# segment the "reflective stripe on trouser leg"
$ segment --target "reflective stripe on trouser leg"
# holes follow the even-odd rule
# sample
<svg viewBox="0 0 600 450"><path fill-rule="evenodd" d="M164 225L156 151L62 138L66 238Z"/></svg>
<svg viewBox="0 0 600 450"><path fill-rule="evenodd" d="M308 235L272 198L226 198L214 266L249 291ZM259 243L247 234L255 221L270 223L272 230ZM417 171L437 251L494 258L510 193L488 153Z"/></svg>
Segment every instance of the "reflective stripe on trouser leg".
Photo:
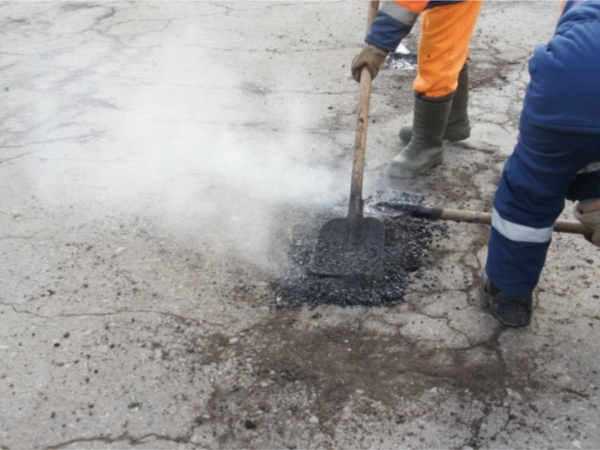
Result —
<svg viewBox="0 0 600 450"><path fill-rule="evenodd" d="M559 133L532 126L522 113L518 143L504 168L494 202L494 221L491 231L486 272L495 285L509 296L523 297L531 293L537 284L543 267L550 242L552 225L564 209L564 198L575 182L578 172L600 158L600 135L582 135ZM592 185L588 188L597 195L600 185Z"/></svg>
<svg viewBox="0 0 600 450"><path fill-rule="evenodd" d="M413 84L414 91L429 97L441 97L455 91L457 87L458 75L468 57L470 41L481 6L482 1L474 0L460 3L434 7L425 11L422 15L421 22L421 34L418 51L418 74Z"/></svg>
<svg viewBox="0 0 600 450"><path fill-rule="evenodd" d="M503 218L495 208L492 214L492 226L502 235L512 241L539 243L545 243L550 241L552 237L553 227L535 228L511 222Z"/></svg>

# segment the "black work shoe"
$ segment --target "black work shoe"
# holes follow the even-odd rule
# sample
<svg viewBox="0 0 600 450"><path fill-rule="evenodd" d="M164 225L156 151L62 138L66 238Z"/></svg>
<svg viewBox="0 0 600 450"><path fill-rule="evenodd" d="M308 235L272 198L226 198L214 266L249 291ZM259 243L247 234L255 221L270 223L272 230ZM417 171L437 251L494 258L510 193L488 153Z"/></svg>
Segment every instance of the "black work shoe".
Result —
<svg viewBox="0 0 600 450"><path fill-rule="evenodd" d="M482 303L489 306L494 316L503 324L510 327L519 327L529 325L531 320L532 306L532 294L525 297L512 297L497 289L495 293L489 293L486 288L488 277L484 270L481 275L480 290L480 295Z"/></svg>

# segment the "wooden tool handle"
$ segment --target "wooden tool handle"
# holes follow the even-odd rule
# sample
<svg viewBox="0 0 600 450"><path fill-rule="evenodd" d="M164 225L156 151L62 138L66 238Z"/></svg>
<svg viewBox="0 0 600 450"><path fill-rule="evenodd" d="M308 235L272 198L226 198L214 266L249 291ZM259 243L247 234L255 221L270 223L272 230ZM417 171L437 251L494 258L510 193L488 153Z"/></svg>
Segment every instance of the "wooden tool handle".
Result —
<svg viewBox="0 0 600 450"><path fill-rule="evenodd" d="M491 213L470 211L447 209L443 209L433 208L435 218L460 222L476 223L487 224L491 224Z"/></svg>
<svg viewBox="0 0 600 450"><path fill-rule="evenodd" d="M361 70L360 93L356 125L354 149L349 207L348 212L348 217L357 219L361 218L363 214L362 195L363 176L364 172L366 146L371 85L371 74L365 65Z"/></svg>
<svg viewBox="0 0 600 450"><path fill-rule="evenodd" d="M368 33L370 30L372 22L373 22L377 15L379 10L379 1L370 1L369 4L369 9L367 23L366 32Z"/></svg>
<svg viewBox="0 0 600 450"><path fill-rule="evenodd" d="M438 209L439 214L436 218L461 222L477 223L486 224L491 224L492 215L489 213L480 212L445 209ZM587 235L591 235L594 231L577 221L571 221L559 220L554 223L553 231L562 232Z"/></svg>
<svg viewBox="0 0 600 450"><path fill-rule="evenodd" d="M357 113L357 117L354 148L354 155L352 171L350 197L348 211L348 218L357 220L363 217L363 211L362 190L365 160L365 156L369 115L369 108L372 78L370 73L365 64L361 70L359 103ZM379 7L379 1L371 1L369 5L369 9L367 21L367 32L369 31L372 23L377 14Z"/></svg>

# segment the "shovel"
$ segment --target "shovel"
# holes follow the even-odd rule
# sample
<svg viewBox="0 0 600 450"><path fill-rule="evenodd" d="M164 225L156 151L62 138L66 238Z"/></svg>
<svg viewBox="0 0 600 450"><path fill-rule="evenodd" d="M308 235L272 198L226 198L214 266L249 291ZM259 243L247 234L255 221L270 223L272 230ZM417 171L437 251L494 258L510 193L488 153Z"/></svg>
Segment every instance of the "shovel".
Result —
<svg viewBox="0 0 600 450"><path fill-rule="evenodd" d="M309 263L309 270L317 275L337 276L374 275L382 271L383 263L383 253L385 228L382 222L374 218L363 218L363 209L362 190L367 133L369 105L372 77L365 65L361 72L359 102L357 116L350 196L347 217L334 219L326 223L320 230L317 243ZM370 1L367 25L367 32L378 10L378 1Z"/></svg>
<svg viewBox="0 0 600 450"><path fill-rule="evenodd" d="M405 202L399 201L381 201L373 205L374 209L388 208L399 211L410 216L427 218L435 220L446 220L459 222L476 223L491 225L492 220L492 213L463 210L443 209L431 206L427 206L412 202L409 200L416 198L419 202L422 198L406 192L397 191L393 193L393 197L399 199L406 198L410 201ZM594 232L582 223L575 221L557 220L554 225L553 230L557 232L562 232L586 235L590 235ZM388 191L387 196L391 195Z"/></svg>

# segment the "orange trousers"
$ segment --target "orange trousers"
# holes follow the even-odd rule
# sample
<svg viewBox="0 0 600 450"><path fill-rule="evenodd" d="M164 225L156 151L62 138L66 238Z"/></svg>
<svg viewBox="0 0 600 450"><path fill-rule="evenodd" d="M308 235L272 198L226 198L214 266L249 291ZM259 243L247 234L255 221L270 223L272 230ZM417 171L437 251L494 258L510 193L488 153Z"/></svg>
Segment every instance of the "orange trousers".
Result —
<svg viewBox="0 0 600 450"><path fill-rule="evenodd" d="M418 59L417 76L413 84L413 88L416 93L423 94L428 97L441 97L456 91L458 75L468 58L470 41L483 0L467 0L460 3L440 6L425 10L421 16L421 35L418 50Z"/></svg>

